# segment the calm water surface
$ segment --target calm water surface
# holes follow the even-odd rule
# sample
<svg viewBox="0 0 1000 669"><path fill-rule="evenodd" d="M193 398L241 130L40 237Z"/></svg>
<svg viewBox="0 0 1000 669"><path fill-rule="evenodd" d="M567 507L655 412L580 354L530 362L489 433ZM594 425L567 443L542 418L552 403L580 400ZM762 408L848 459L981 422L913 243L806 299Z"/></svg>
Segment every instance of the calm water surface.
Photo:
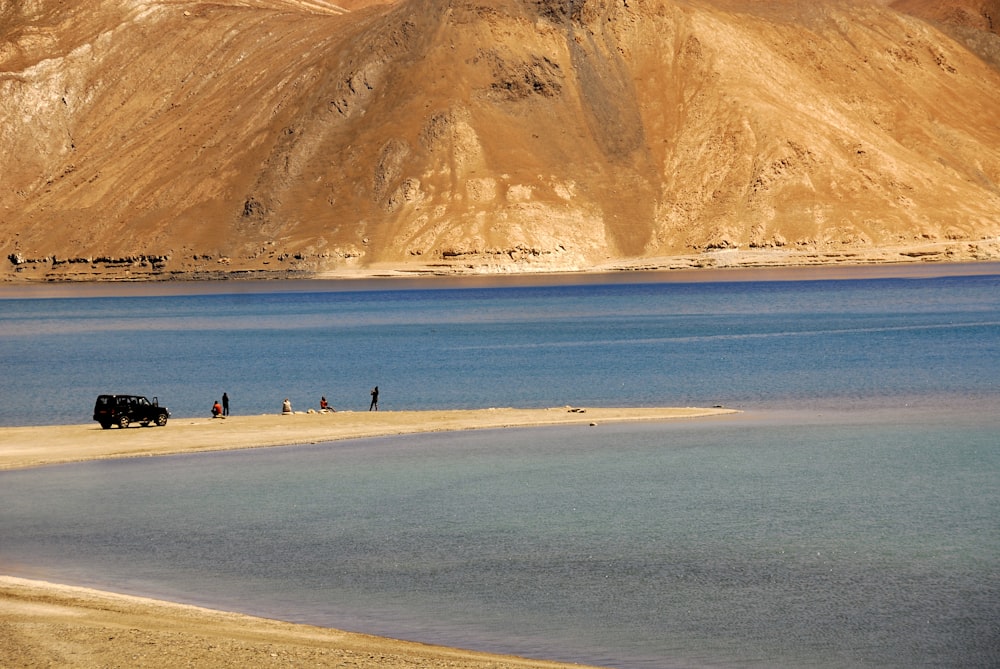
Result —
<svg viewBox="0 0 1000 669"><path fill-rule="evenodd" d="M8 383L0 384L0 425L90 422L95 395L116 392L156 396L178 416L208 416L212 402L228 392L234 414L276 413L287 396L297 410L317 406L323 394L339 409L366 410L371 386L379 385L384 409L412 409L499 406L625 405L832 406L996 398L999 374L1000 280L996 275L919 279L661 284L572 285L454 290L389 290L51 299L0 300L0 357Z"/></svg>
<svg viewBox="0 0 1000 669"><path fill-rule="evenodd" d="M0 567L4 572L150 595L273 617L450 645L633 669L700 666L819 667L1000 666L1000 278L992 276L904 280L561 286L479 289L26 300L0 302L0 358L18 382L0 388L0 423L86 422L95 394L115 389L156 394L179 415L201 415L227 389L238 413L275 412L283 395L304 409L324 394L341 408L366 409L368 387L379 382L387 408L586 405L726 404L747 410L737 417L669 423L428 435L254 451L91 463L0 473Z"/></svg>

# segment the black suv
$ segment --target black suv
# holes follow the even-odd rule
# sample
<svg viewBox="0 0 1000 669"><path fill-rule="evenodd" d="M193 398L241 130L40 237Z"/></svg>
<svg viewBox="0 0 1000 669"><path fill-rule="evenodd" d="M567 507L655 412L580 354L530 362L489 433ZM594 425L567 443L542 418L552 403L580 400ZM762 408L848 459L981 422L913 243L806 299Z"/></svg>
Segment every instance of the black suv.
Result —
<svg viewBox="0 0 1000 669"><path fill-rule="evenodd" d="M159 406L155 396L151 403L145 396L123 395L100 395L95 403L93 419L99 423L103 429L108 429L115 424L122 428L127 428L132 422L138 422L145 426L152 424L159 426L165 426L170 415L168 408Z"/></svg>

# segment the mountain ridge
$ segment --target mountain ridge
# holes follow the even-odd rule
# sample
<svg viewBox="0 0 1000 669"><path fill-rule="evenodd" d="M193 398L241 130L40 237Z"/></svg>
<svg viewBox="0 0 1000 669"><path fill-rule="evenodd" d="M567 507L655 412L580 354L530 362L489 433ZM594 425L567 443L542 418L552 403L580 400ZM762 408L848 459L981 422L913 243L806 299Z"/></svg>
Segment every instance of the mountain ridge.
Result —
<svg viewBox="0 0 1000 669"><path fill-rule="evenodd" d="M576 271L609 268L1000 259L1000 72L991 57L996 41L996 2L899 0L895 3L695 0L638 3L604 0L399 1L385 4L282 0L206 3L101 1L87 11L39 0L22 4L0 3L0 157L0 247L3 280L146 279L210 276L308 276L390 271L445 273Z"/></svg>

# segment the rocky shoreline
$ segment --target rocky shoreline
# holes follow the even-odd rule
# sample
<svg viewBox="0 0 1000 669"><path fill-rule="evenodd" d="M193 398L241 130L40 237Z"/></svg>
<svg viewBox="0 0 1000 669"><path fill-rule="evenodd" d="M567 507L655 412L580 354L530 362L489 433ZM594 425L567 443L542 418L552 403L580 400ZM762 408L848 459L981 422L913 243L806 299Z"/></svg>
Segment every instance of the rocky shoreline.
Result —
<svg viewBox="0 0 1000 669"><path fill-rule="evenodd" d="M494 254L466 254L459 256L446 256L431 262L383 263L364 265L350 263L329 267L317 259L299 255L278 258L274 263L196 255L181 258L169 255L137 255L63 258L55 256L29 258L17 253L10 254L0 274L0 284L217 281L413 277L450 277L604 273L653 271L806 267L942 264L1000 262L1000 238L974 241L950 241L892 247L809 249L719 249L688 255L617 259L593 266L537 262L526 259L502 261Z"/></svg>

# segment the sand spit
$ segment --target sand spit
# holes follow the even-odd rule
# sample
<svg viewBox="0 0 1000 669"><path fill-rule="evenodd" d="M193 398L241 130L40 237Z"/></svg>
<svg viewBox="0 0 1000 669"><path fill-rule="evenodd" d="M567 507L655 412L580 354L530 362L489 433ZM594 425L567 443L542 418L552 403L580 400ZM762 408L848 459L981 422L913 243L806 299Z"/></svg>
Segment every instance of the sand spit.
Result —
<svg viewBox="0 0 1000 669"><path fill-rule="evenodd" d="M0 428L0 470L97 459L148 456L314 443L347 439L419 433L493 428L583 424L631 421L651 421L710 416L735 412L724 408L590 408L560 407L539 409L497 408L466 410L399 411L272 414L253 416L231 416L223 419L201 418L172 418L166 427L140 427L102 429L98 424Z"/></svg>

